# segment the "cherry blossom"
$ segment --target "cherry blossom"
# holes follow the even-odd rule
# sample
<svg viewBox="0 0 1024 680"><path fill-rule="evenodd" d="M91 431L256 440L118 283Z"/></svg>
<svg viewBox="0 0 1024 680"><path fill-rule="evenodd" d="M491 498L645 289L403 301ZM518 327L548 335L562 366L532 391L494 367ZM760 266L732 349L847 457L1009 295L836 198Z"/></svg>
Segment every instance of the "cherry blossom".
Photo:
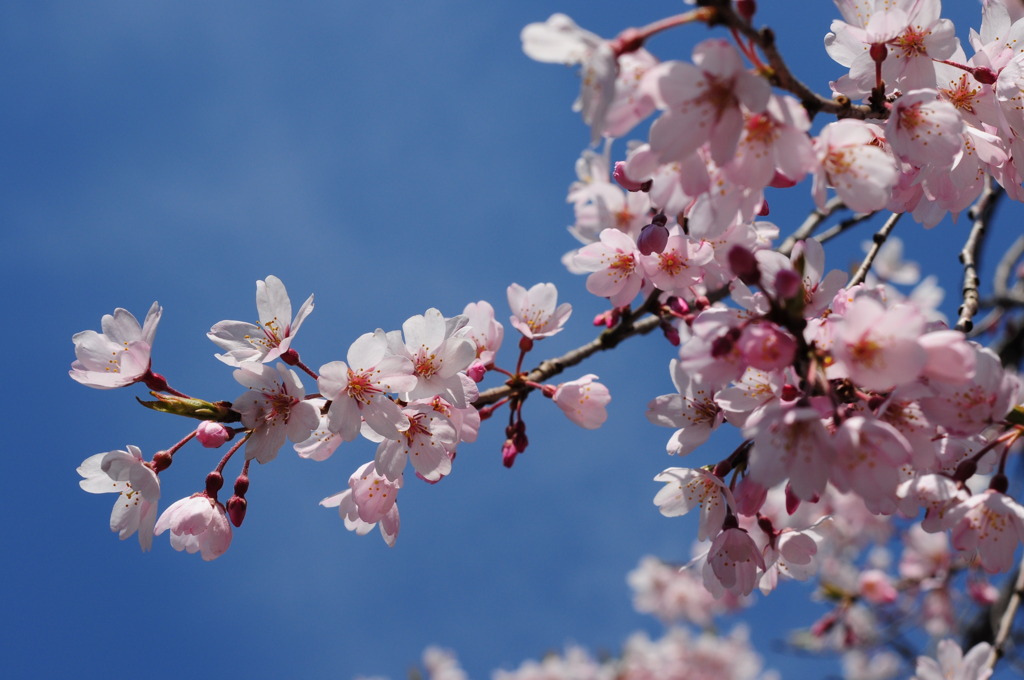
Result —
<svg viewBox="0 0 1024 680"><path fill-rule="evenodd" d="M880 130L869 124L851 119L844 119L825 126L815 141L819 165L815 171L812 190L815 201L819 208L824 208L825 202L826 186L832 186L846 205L856 212L867 213L883 208L889 200L898 175L898 170L894 159L889 153L878 145Z"/></svg>
<svg viewBox="0 0 1024 680"><path fill-rule="evenodd" d="M353 441L358 435L363 421L376 432L386 437L398 438L401 431L408 427L408 421L399 407L387 394L407 393L416 387L418 381L412 362L408 357L395 354L391 351L386 334L379 330L361 335L350 347L347 354L348 362L336 361L320 366L318 385L322 395L331 402L328 412L328 428L339 435L343 441Z"/></svg>
<svg viewBox="0 0 1024 680"><path fill-rule="evenodd" d="M1017 546L1024 538L1024 509L1010 497L991 488L960 502L947 512L946 524L952 527L951 533L952 543L957 550L974 552L982 568L989 573L1007 572L1012 566Z"/></svg>
<svg viewBox="0 0 1024 680"><path fill-rule="evenodd" d="M600 427L607 418L606 406L611 401L610 393L607 387L600 383L595 382L598 376L591 374L587 374L579 379L559 384L555 390L552 399L572 422L587 429L595 429Z"/></svg>
<svg viewBox="0 0 1024 680"><path fill-rule="evenodd" d="M725 590L742 595L749 595L757 585L761 573L767 568L760 551L746 530L736 527L725 529L715 537L712 543L703 572L706 586L711 578L717 580Z"/></svg>
<svg viewBox="0 0 1024 680"><path fill-rule="evenodd" d="M154 534L159 535L170 529L171 546L176 550L191 553L199 552L205 561L210 561L222 555L229 548L232 538L232 530L223 506L203 492L177 501L167 508L156 522Z"/></svg>
<svg viewBox="0 0 1024 680"><path fill-rule="evenodd" d="M513 314L510 318L510 324L527 338L535 340L551 336L561 331L570 315L573 307L568 303L557 304L557 289L553 283L537 283L528 290L513 282L507 289L508 302Z"/></svg>
<svg viewBox="0 0 1024 680"><path fill-rule="evenodd" d="M82 489L91 493L118 493L110 518L110 528L123 540L137 533L141 549L146 552L151 548L160 492L160 485L156 473L144 460L138 447L128 444L127 451L119 450L96 454L88 458L76 470L83 478L79 483Z"/></svg>
<svg viewBox="0 0 1024 680"><path fill-rule="evenodd" d="M374 461L370 461L360 467L349 479L349 489L321 500L320 505L324 507L337 507L347 529L361 536L370 532L375 526L379 526L382 537L389 547L394 547L400 528L400 518L396 501L398 489L402 486L402 475L392 482L373 472ZM364 516L374 521L363 520ZM359 487L358 496L355 487Z"/></svg>
<svg viewBox="0 0 1024 680"><path fill-rule="evenodd" d="M71 378L84 385L99 389L109 389L126 386L143 380L150 368L150 357L157 326L162 314L162 308L154 301L142 325L126 309L116 308L113 314L103 315L101 322L102 334L89 330L77 333L72 337L75 347L76 360L72 364L69 374Z"/></svg>
<svg viewBox="0 0 1024 680"><path fill-rule="evenodd" d="M293 319L291 313L291 302L284 285L278 277L272 275L261 281L257 281L256 301L259 321L255 324L239 321L222 321L214 325L207 336L226 352L215 356L223 362L231 366L239 366L244 362L256 362L267 363L276 359L289 350L292 340L303 322L313 309L313 295L303 303Z"/></svg>
<svg viewBox="0 0 1024 680"><path fill-rule="evenodd" d="M653 499L661 514L667 517L681 516L699 507L698 531L697 539L703 541L715 535L720 531L726 516L727 504L732 503L730 493L721 478L705 470L674 467L667 469L655 477L655 481L666 483Z"/></svg>
<svg viewBox="0 0 1024 680"><path fill-rule="evenodd" d="M950 639L939 640L936 658L918 656L914 680L989 680L993 671L986 666L991 650L991 645L986 642L978 643L965 654L957 643Z"/></svg>
<svg viewBox="0 0 1024 680"><path fill-rule="evenodd" d="M387 334L389 352L409 360L416 380L415 386L400 391L400 397L406 401L429 398L439 395L452 404L461 407L467 406L467 389L474 390L473 383L465 375L466 370L476 357L476 348L472 340L460 332L468 320L464 315L446 319L438 309L430 308L422 315L416 315L406 320L401 332L393 331Z"/></svg>
<svg viewBox="0 0 1024 680"><path fill-rule="evenodd" d="M310 402L304 400L305 393L302 383L293 371L282 365L274 367L254 362L244 362L234 372L235 379L249 390L233 402L233 408L241 414L243 425L252 431L246 443L246 458L256 458L262 464L275 458L286 438L296 443L304 441L318 425L318 412Z"/></svg>

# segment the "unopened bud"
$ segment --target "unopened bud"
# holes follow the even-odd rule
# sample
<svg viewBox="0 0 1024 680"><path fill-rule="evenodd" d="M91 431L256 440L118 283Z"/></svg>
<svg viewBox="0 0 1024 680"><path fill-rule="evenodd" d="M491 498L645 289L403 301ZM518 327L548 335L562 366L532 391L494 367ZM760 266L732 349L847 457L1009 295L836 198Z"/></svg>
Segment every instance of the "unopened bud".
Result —
<svg viewBox="0 0 1024 680"><path fill-rule="evenodd" d="M208 474L206 478L206 494L211 498L215 499L219 490L223 487L224 480L223 476L220 472L214 471Z"/></svg>
<svg viewBox="0 0 1024 680"><path fill-rule="evenodd" d="M470 379L477 383L481 382L484 378L487 371L486 366L478 358L467 368L466 373Z"/></svg>
<svg viewBox="0 0 1024 680"><path fill-rule="evenodd" d="M152 462L152 466L155 472L158 473L168 468L173 463L173 456L166 451L159 451L154 456Z"/></svg>
<svg viewBox="0 0 1024 680"><path fill-rule="evenodd" d="M247 503L246 499L238 496L232 496L228 501L226 507L228 516L232 524L236 527L240 527L244 519L247 508Z"/></svg>
<svg viewBox="0 0 1024 680"><path fill-rule="evenodd" d="M202 422L197 428L196 433L197 437L202 445L207 448L217 448L232 438L233 434L232 430L221 423L214 421L208 420Z"/></svg>
<svg viewBox="0 0 1024 680"><path fill-rule="evenodd" d="M730 268L735 275L746 285L757 285L760 281L760 272L757 260L752 252L743 246L737 244L730 249L727 256Z"/></svg>
<svg viewBox="0 0 1024 680"><path fill-rule="evenodd" d="M615 181L624 189L631 192L636 192L644 190L644 186L645 182L638 182L629 178L625 172L625 161L619 161L615 164L612 176Z"/></svg>
<svg viewBox="0 0 1024 680"><path fill-rule="evenodd" d="M512 467L519 452L510 439L505 441L502 447L502 460L503 464L507 469Z"/></svg>
<svg viewBox="0 0 1024 680"><path fill-rule="evenodd" d="M762 200L758 207L756 212L757 216L764 217L768 216L770 213L770 207L767 199L762 199Z"/></svg>
<svg viewBox="0 0 1024 680"><path fill-rule="evenodd" d="M660 326L665 337L673 346L680 346L681 339L677 328L672 324L663 320L660 325Z"/></svg>
<svg viewBox="0 0 1024 680"><path fill-rule="evenodd" d="M792 270L787 268L783 268L778 271L776 275L774 284L776 292L779 298L785 300L795 298L801 292L802 286L802 279L799 274Z"/></svg>
<svg viewBox="0 0 1024 680"><path fill-rule="evenodd" d="M645 226L642 230L637 240L637 246L640 252L644 255L650 255L653 253L661 253L665 248L669 234L668 229L663 225L652 223Z"/></svg>

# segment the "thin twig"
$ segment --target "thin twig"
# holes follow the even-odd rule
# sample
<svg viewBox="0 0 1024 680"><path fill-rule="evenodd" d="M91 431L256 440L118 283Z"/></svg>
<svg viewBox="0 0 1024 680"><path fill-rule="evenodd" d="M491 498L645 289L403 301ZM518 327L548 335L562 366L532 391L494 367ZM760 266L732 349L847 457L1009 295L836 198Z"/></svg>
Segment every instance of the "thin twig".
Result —
<svg viewBox="0 0 1024 680"><path fill-rule="evenodd" d="M818 94L793 75L776 47L775 34L768 28L756 29L747 21L737 14L731 0L706 0L703 4L714 7L716 11L716 22L727 26L741 33L756 44L761 50L767 60L769 68L765 74L770 78L772 84L797 96L812 119L818 112L830 113L840 118L886 118L889 112L883 108L852 104L848 97L842 96L830 99Z"/></svg>
<svg viewBox="0 0 1024 680"><path fill-rule="evenodd" d="M959 317L955 328L966 333L973 328L973 318L980 307L978 265L980 258L980 252L991 216L998 199L1003 194L1002 189L993 183L990 176L986 176L984 188L980 197L971 209L970 213L974 221L969 236L960 253L959 259L964 268L964 280L962 294L963 302L958 311Z"/></svg>
<svg viewBox="0 0 1024 680"><path fill-rule="evenodd" d="M873 217L877 212L861 214L852 216L840 222L815 238L823 244L843 233L853 227Z"/></svg>
<svg viewBox="0 0 1024 680"><path fill-rule="evenodd" d="M825 204L824 209L816 209L810 213L801 226L790 235L777 249L779 253L789 256L794 246L800 241L809 238L823 222L837 211L846 206L839 197L834 197Z"/></svg>
<svg viewBox="0 0 1024 680"><path fill-rule="evenodd" d="M536 384L559 374L566 369L579 363L599 351L611 349L627 338L648 333L659 326L661 319L656 315L650 315L636 322L632 319L643 315L646 310L639 310L640 314L625 319L613 328L605 330L594 340L559 357L546 360L527 374L525 379ZM518 382L515 386L507 384L486 390L472 405L477 408L496 402L514 393L525 394L536 388Z"/></svg>
<svg viewBox="0 0 1024 680"><path fill-rule="evenodd" d="M999 618L998 625L987 664L987 668L994 669L996 663L1005 653L1005 645L1009 637L1014 619L1021 602L1022 595L1024 595L1024 564L1018 570L1012 591L1007 601L1005 609Z"/></svg>
<svg viewBox="0 0 1024 680"><path fill-rule="evenodd" d="M847 288L851 288L856 285L863 282L875 258L903 213L893 213L877 233L873 236L873 244L865 259L847 285Z"/></svg>

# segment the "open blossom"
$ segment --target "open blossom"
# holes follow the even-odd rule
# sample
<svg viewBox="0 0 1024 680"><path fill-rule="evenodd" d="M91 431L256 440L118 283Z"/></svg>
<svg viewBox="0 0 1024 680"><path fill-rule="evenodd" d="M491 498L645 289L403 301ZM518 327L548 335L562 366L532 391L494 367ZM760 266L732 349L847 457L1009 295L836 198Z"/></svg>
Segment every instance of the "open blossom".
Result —
<svg viewBox="0 0 1024 680"><path fill-rule="evenodd" d="M870 390L883 391L914 380L919 377L927 362L927 353L917 340L924 330L925 318L913 307L904 303L887 308L870 296L860 295L846 310L841 322L835 331L832 353L837 363L836 370L845 371L845 377Z"/></svg>
<svg viewBox="0 0 1024 680"><path fill-rule="evenodd" d="M400 397L406 401L431 398L438 395L457 407L467 407L467 388L475 390L475 386L464 373L476 357L476 348L472 340L461 332L468 320L464 315L446 319L436 308L430 308L422 315L416 315L406 320L401 332L393 331L387 334L388 344L391 353L409 360L416 381L415 385L402 391Z"/></svg>
<svg viewBox="0 0 1024 680"><path fill-rule="evenodd" d="M321 394L331 402L328 414L329 429L339 435L343 441L353 441L358 435L363 421L376 432L385 437L396 439L409 424L400 407L387 395L408 392L416 386L418 379L414 374L412 361L407 357L396 355L390 351L386 334L379 328L376 332L363 334L350 347L347 354L348 362L336 361L321 366L318 384Z"/></svg>
<svg viewBox="0 0 1024 680"><path fill-rule="evenodd" d="M156 331L163 309L154 301L142 325L125 309L117 308L112 315L103 315L101 322L102 334L89 330L77 333L72 337L75 347L76 360L72 364L69 374L71 378L84 385L99 389L109 389L130 385L143 379L150 367L151 351Z"/></svg>
<svg viewBox="0 0 1024 680"><path fill-rule="evenodd" d="M199 552L204 560L209 561L215 559L227 551L232 539L232 529L222 504L202 493L176 501L163 512L156 524L154 534L159 535L170 529L172 547L176 550L191 553Z"/></svg>
<svg viewBox="0 0 1024 680"><path fill-rule="evenodd" d="M428 403L413 403L402 410L409 420L409 427L402 432L399 440L383 439L377 449L375 460L377 472L390 480L397 480L409 461L417 472L427 481L435 482L450 473L452 466L452 455L458 442L458 433L449 418Z"/></svg>
<svg viewBox="0 0 1024 680"><path fill-rule="evenodd" d="M319 423L319 412L310 402L304 399L305 393L301 381L293 371L282 365L275 367L253 362L246 362L233 372L235 379L249 390L233 402L232 407L241 414L243 425L251 431L246 444L246 457L264 463L273 459L287 438L296 443L306 440Z"/></svg>
<svg viewBox="0 0 1024 680"><path fill-rule="evenodd" d="M928 89L910 91L902 96L893 104L892 112L886 124L886 138L896 156L917 168L929 166L933 169L950 168L963 146L964 123L955 107L950 102L939 100L937 91Z"/></svg>
<svg viewBox="0 0 1024 680"><path fill-rule="evenodd" d="M976 554L981 567L990 574L1008 571L1014 565L1014 555L1020 542L1024 540L1024 508L1009 496L991 489L965 499L948 511L946 518L947 525L952 527L951 534L952 543L956 549Z"/></svg>
<svg viewBox="0 0 1024 680"><path fill-rule="evenodd" d="M313 309L313 295L304 302L293 319L291 313L291 302L284 285L278 277L271 275L264 281L257 281L257 307L259 319L257 324L239 321L222 321L214 325L207 336L226 352L215 356L225 363L234 367L248 361L267 363L287 352L294 336L305 319Z"/></svg>
<svg viewBox="0 0 1024 680"><path fill-rule="evenodd" d="M557 289L553 283L537 283L528 290L513 282L507 289L508 302L512 313L510 323L526 337L535 340L554 335L562 330L572 311L572 306L568 302L557 305Z"/></svg>
<svg viewBox="0 0 1024 680"><path fill-rule="evenodd" d="M639 262L641 255L633 238L615 229L606 229L601 233L599 242L588 245L580 249L573 260L574 265L583 271L593 272L587 279L587 290L595 295L608 298L613 307L621 307L629 304L639 292L644 281L644 274Z"/></svg>
<svg viewBox="0 0 1024 680"><path fill-rule="evenodd" d="M502 343L504 335L504 328L501 323L496 320L493 307L489 302L483 300L473 303L468 303L464 309L463 314L468 320L462 331L463 335L471 339L476 347L476 357L484 366L493 363L496 354Z"/></svg>
<svg viewBox="0 0 1024 680"><path fill-rule="evenodd" d="M374 461L369 461L358 468L349 479L349 489L321 500L320 505L324 507L337 507L347 529L363 536L379 524L382 536L389 547L393 547L399 533L400 521L397 503L397 494L404 481L401 474L393 482L374 471Z"/></svg>
<svg viewBox="0 0 1024 680"><path fill-rule="evenodd" d="M710 155L717 165L723 166L733 159L744 126L743 109L756 113L766 110L771 88L764 79L747 71L737 49L723 39L709 39L698 44L693 51L693 63L668 62L652 69L650 74L657 104L666 112L652 124L650 135L651 148L665 162L684 159L706 143L710 144Z"/></svg>
<svg viewBox="0 0 1024 680"><path fill-rule="evenodd" d="M732 496L721 478L706 470L675 467L665 470L654 478L656 482L662 482L666 485L655 495L654 502L663 516L670 517L683 515L699 507L698 533L697 538L702 541L706 540L719 532L725 519L727 506Z"/></svg>
<svg viewBox="0 0 1024 680"><path fill-rule="evenodd" d="M705 584L714 578L726 591L736 594L749 595L757 585L761 574L767 568L763 557L755 542L746 531L737 527L725 529L716 536L709 551L703 573Z"/></svg>
<svg viewBox="0 0 1024 680"><path fill-rule="evenodd" d="M140 545L145 552L151 548L160 491L160 485L156 473L146 464L138 447L128 444L127 451L119 450L96 454L86 459L76 471L84 478L79 483L82 489L91 493L118 493L110 518L110 528L119 534L119 539L124 540L137 532Z"/></svg>
<svg viewBox="0 0 1024 680"><path fill-rule="evenodd" d="M992 649L990 643L982 642L977 644L965 655L959 645L953 639L944 639L938 642L936 658L922 656L918 657L913 680L986 680L991 677L992 669L987 666Z"/></svg>
<svg viewBox="0 0 1024 680"><path fill-rule="evenodd" d="M812 190L814 199L819 208L824 208L827 185L834 187L840 199L854 212L867 213L883 208L889 200L898 175L897 165L892 156L878 144L880 129L867 123L852 119L843 119L825 126L815 141L819 164L815 172Z"/></svg>
<svg viewBox="0 0 1024 680"><path fill-rule="evenodd" d="M553 395L552 399L572 421L578 425L587 429L595 429L601 426L607 418L606 406L611 400L610 393L607 387L600 383L596 382L597 376L591 373L578 379L558 385Z"/></svg>
<svg viewBox="0 0 1024 680"><path fill-rule="evenodd" d="M649 421L657 425L678 428L668 442L667 453L681 456L689 454L708 439L713 431L723 422L723 413L714 400L714 395L711 389L688 373L680 361L673 359L670 363L670 372L678 393L658 396L648 404L646 415Z"/></svg>

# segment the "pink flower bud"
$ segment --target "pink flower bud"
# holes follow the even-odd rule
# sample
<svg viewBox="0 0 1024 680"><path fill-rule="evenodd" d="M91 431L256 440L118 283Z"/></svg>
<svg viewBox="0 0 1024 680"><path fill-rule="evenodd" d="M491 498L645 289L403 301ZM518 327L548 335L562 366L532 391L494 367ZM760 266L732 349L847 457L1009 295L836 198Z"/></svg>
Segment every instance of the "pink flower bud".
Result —
<svg viewBox="0 0 1024 680"><path fill-rule="evenodd" d="M509 439L505 441L502 447L502 460L503 464L507 469L512 467L519 452L511 440Z"/></svg>
<svg viewBox="0 0 1024 680"><path fill-rule="evenodd" d="M778 271L776 275L774 284L777 296L783 300L795 298L800 292L802 288L802 280L799 274L792 270L787 268L783 268Z"/></svg>
<svg viewBox="0 0 1024 680"><path fill-rule="evenodd" d="M232 496L228 501L226 507L228 516L232 524L236 527L240 527L245 517L247 506L247 500L238 496Z"/></svg>
<svg viewBox="0 0 1024 680"><path fill-rule="evenodd" d="M637 240L637 246L640 252L644 255L650 255L653 253L662 253L667 243L669 232L664 224L652 223L645 226L642 230Z"/></svg>
<svg viewBox="0 0 1024 680"><path fill-rule="evenodd" d="M479 360L475 360L466 370L467 375L475 382L477 383L481 382L484 378L487 370L485 365Z"/></svg>
<svg viewBox="0 0 1024 680"><path fill-rule="evenodd" d="M744 283L748 285L757 285L760 280L760 272L757 260L752 252L748 249L741 245L734 245L729 251L727 256L729 266L733 273Z"/></svg>
<svg viewBox="0 0 1024 680"><path fill-rule="evenodd" d="M969 581L967 585L967 590L969 595L973 601L982 606L987 606L996 602L999 598L1000 594L999 589L987 581L982 581Z"/></svg>
<svg viewBox="0 0 1024 680"><path fill-rule="evenodd" d="M796 338L770 322L751 324L745 327L737 343L737 347L749 365L761 370L770 371L781 369L791 364L794 358L797 346Z"/></svg>
<svg viewBox="0 0 1024 680"><path fill-rule="evenodd" d="M614 167L613 174L613 179L624 189L631 192L642 191L644 183L635 181L629 178L625 172L625 167L626 163L623 161L617 161Z"/></svg>
<svg viewBox="0 0 1024 680"><path fill-rule="evenodd" d="M209 448L218 448L231 438L232 434L231 430L221 423L214 421L203 421L198 427L196 431L197 437L203 446Z"/></svg>

